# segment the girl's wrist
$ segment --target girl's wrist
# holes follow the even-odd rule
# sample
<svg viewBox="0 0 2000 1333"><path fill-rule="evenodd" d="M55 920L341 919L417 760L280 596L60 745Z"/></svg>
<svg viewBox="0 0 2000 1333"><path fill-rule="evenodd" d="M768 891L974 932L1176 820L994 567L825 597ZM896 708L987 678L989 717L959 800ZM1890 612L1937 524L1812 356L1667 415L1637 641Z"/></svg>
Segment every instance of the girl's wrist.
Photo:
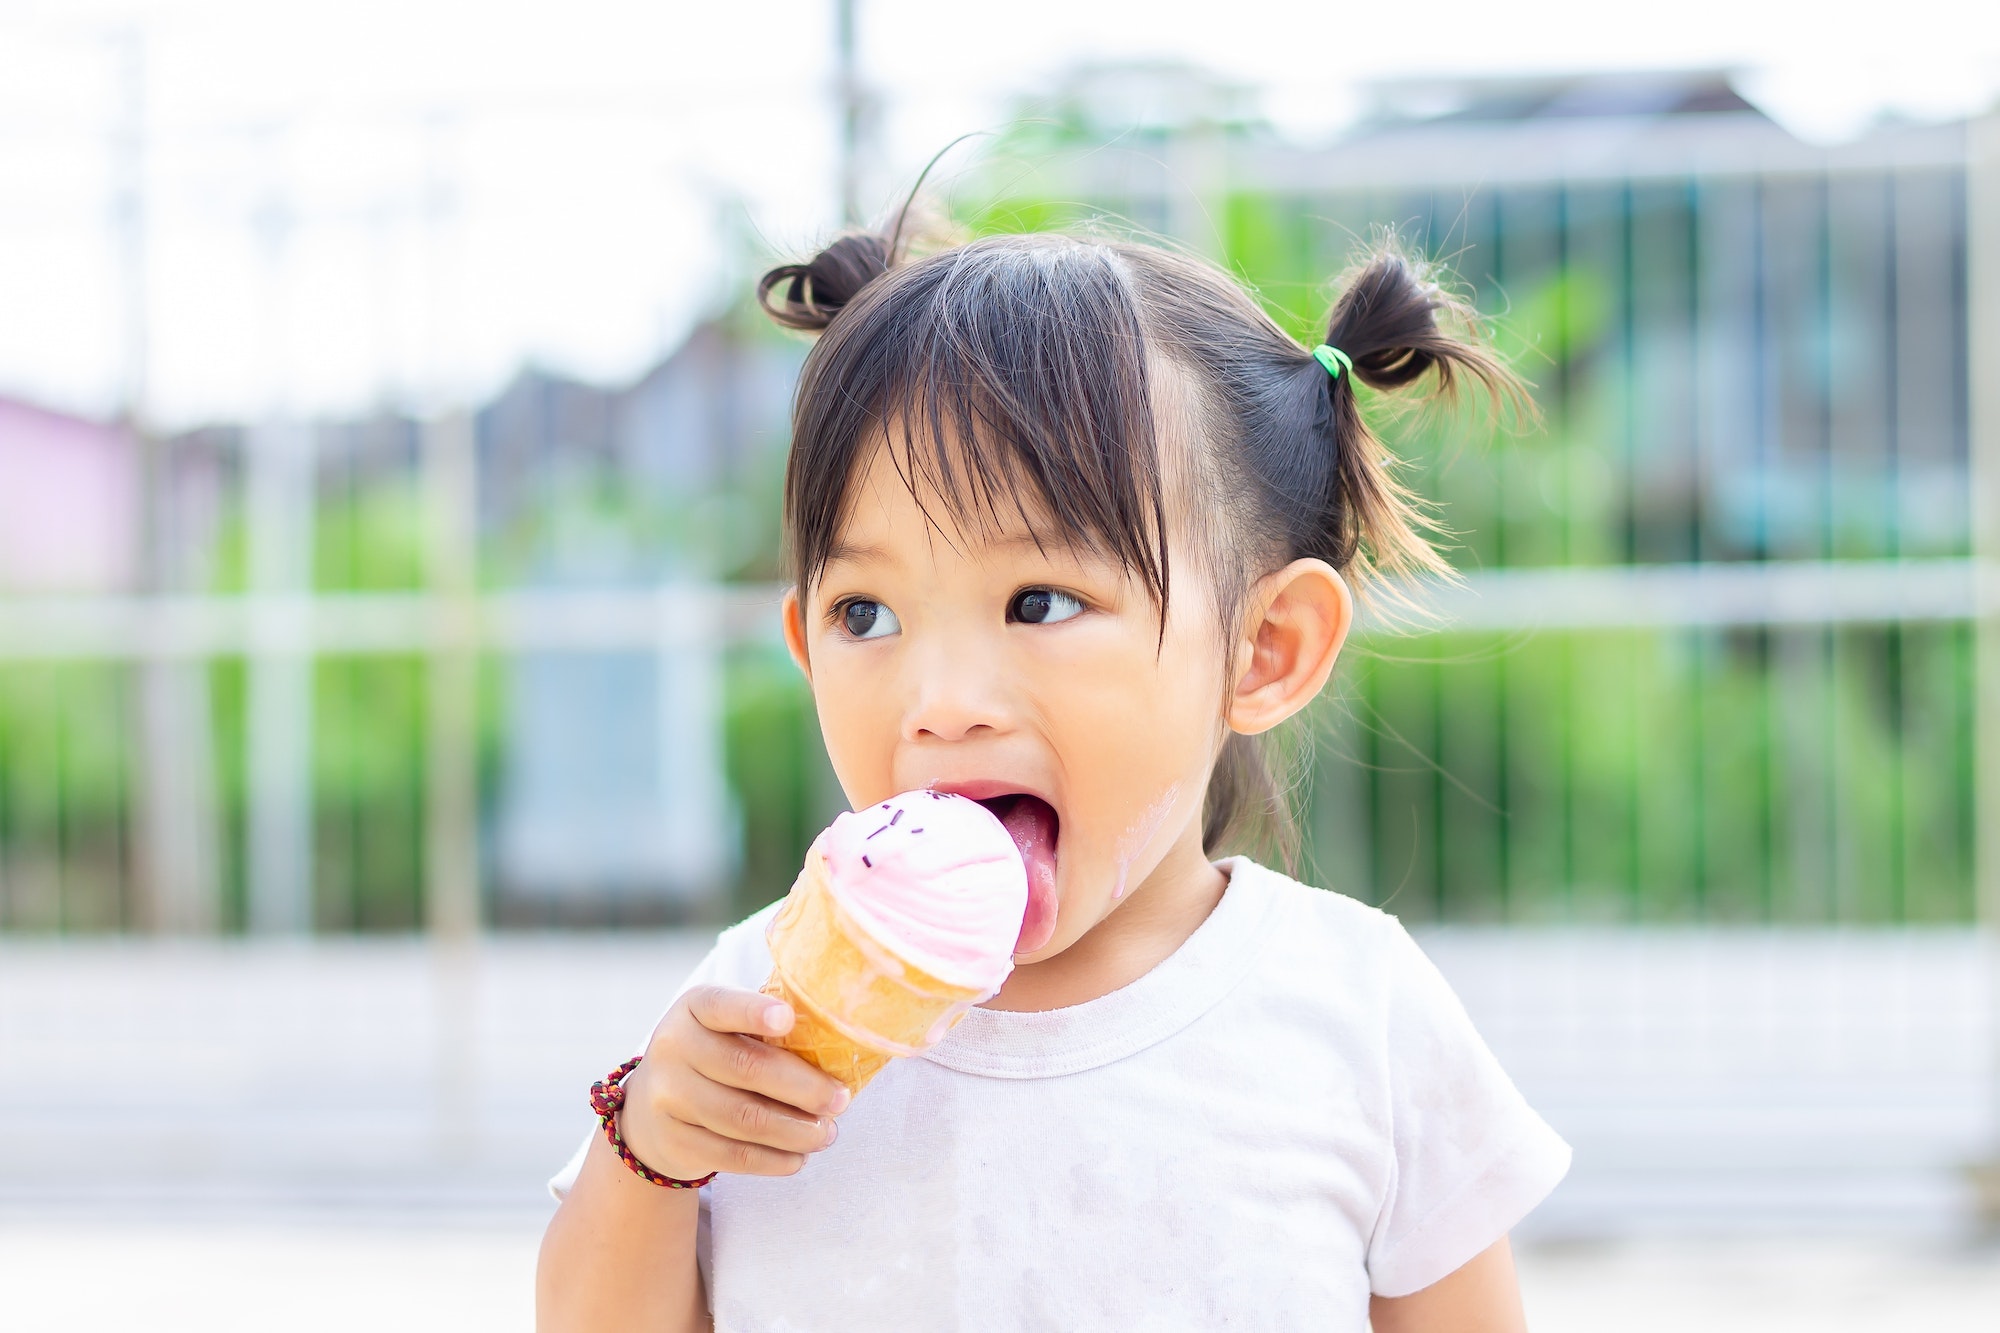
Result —
<svg viewBox="0 0 2000 1333"><path fill-rule="evenodd" d="M600 1126L609 1147L631 1173L651 1184L670 1189L696 1189L711 1182L718 1172L712 1171L696 1178L681 1178L658 1171L646 1164L624 1139L621 1121L627 1098L625 1081L640 1064L643 1056L634 1056L591 1087L590 1105L599 1118Z"/></svg>

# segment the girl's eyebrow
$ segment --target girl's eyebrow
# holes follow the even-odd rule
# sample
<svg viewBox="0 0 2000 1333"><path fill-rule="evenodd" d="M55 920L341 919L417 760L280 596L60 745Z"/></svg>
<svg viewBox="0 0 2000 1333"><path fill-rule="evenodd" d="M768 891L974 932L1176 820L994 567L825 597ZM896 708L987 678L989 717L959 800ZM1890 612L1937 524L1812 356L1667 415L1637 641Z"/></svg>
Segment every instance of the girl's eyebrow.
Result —
<svg viewBox="0 0 2000 1333"><path fill-rule="evenodd" d="M983 538L982 545L1009 550L1033 549L1047 557L1061 556L1080 566L1116 563L1090 546L1036 537L1032 532L1014 531ZM830 547L823 563L823 568L842 563L894 563L894 558L885 548L871 544L837 541Z"/></svg>
<svg viewBox="0 0 2000 1333"><path fill-rule="evenodd" d="M826 564L847 561L879 561L888 559L887 551L878 546L840 541L831 546L825 559ZM983 545L1007 548L1035 547L1039 549L1065 549L1062 543L1051 544L1046 539L1038 540L1032 533L1016 532L981 539Z"/></svg>
<svg viewBox="0 0 2000 1333"><path fill-rule="evenodd" d="M848 561L879 561L887 558L886 552L880 547L869 545L860 545L844 542L837 542L828 549L824 563L830 565L834 563Z"/></svg>

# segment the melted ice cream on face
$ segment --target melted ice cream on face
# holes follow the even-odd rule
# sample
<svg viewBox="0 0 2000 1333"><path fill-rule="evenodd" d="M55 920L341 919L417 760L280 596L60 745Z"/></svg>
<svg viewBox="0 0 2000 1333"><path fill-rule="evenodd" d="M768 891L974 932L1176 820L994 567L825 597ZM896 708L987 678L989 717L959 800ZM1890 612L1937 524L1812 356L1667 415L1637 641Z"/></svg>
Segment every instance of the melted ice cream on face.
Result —
<svg viewBox="0 0 2000 1333"><path fill-rule="evenodd" d="M941 981L996 993L1009 974L1027 903L1026 870L1014 840L993 813L967 798L917 790L839 817L823 836L832 894L877 939Z"/></svg>

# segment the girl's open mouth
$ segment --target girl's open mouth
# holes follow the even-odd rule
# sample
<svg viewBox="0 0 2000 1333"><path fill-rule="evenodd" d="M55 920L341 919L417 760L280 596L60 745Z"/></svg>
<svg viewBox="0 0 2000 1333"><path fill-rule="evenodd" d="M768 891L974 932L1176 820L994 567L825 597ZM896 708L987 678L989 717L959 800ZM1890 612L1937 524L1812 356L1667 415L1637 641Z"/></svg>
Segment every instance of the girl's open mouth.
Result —
<svg viewBox="0 0 2000 1333"><path fill-rule="evenodd" d="M977 800L997 817L1018 846L1027 871L1028 897L1022 927L1014 948L1015 955L1029 954L1045 946L1054 934L1057 916L1056 872L1059 819L1053 807L1040 797L1025 793L1010 793Z"/></svg>

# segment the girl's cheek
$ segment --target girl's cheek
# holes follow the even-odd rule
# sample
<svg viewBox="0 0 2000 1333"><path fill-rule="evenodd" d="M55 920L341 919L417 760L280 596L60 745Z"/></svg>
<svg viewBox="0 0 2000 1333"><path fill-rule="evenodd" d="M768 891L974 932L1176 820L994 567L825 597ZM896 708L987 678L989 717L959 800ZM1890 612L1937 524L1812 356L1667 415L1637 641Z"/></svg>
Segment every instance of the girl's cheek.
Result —
<svg viewBox="0 0 2000 1333"><path fill-rule="evenodd" d="M823 667L814 673L814 701L829 759L843 787L851 793L872 792L887 779L899 727L889 692L829 653L822 658Z"/></svg>

